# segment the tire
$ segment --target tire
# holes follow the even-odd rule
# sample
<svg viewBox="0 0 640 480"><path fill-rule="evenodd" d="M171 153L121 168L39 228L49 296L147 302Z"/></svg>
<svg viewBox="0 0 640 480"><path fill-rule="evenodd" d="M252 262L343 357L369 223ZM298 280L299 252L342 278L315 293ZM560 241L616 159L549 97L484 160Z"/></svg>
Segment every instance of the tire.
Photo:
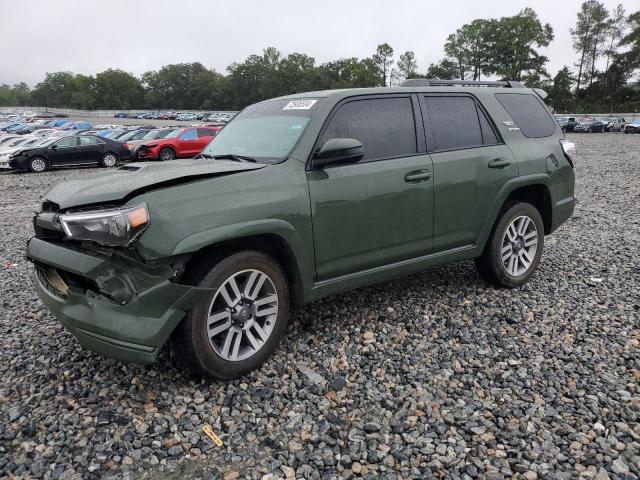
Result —
<svg viewBox="0 0 640 480"><path fill-rule="evenodd" d="M160 150L158 157L158 160L164 161L168 161L172 160L176 158L176 154L174 150L170 148L167 147Z"/></svg>
<svg viewBox="0 0 640 480"><path fill-rule="evenodd" d="M28 165L29 170L34 173L40 173L46 171L49 167L48 162L44 158L39 156L35 156L30 159Z"/></svg>
<svg viewBox="0 0 640 480"><path fill-rule="evenodd" d="M119 159L117 155L111 152L106 152L103 156L101 160L100 165L105 168L111 168L115 167L118 163Z"/></svg>
<svg viewBox="0 0 640 480"><path fill-rule="evenodd" d="M533 275L540 261L544 245L544 225L539 211L532 204L521 202L506 204L494 227L481 256L475 260L477 270L483 279L497 287L514 288L521 286ZM516 228L523 226L523 218L529 220L522 236L520 231L515 232L516 241L511 243L510 239L514 230L507 231L512 225ZM503 252L508 246L512 249L504 253L505 257L503 261ZM531 263L525 268L527 262ZM535 231L535 236L530 235ZM535 246L535 251L530 247ZM506 256L510 251L510 256Z"/></svg>
<svg viewBox="0 0 640 480"><path fill-rule="evenodd" d="M226 380L238 378L261 366L275 349L286 330L289 317L289 288L286 276L278 263L266 254L256 251L241 251L227 256L220 254L203 262L185 279L186 283L209 289L213 292L191 310L175 331L173 337L174 357L197 375ZM230 282L231 278L236 282L237 294ZM231 303L236 305L234 312L229 312ZM245 295L239 303L238 291Z"/></svg>

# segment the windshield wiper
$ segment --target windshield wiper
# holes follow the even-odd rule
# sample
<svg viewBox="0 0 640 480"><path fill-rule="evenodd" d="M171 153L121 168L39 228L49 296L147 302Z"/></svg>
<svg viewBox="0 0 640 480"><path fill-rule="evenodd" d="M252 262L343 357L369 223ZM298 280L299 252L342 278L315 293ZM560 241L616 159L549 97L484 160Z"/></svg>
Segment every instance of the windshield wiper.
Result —
<svg viewBox="0 0 640 480"><path fill-rule="evenodd" d="M214 155L213 158L216 159L228 159L233 161L242 162L248 162L255 163L258 161L254 158L249 156L245 156L233 154L222 154L218 155Z"/></svg>
<svg viewBox="0 0 640 480"><path fill-rule="evenodd" d="M200 153L199 155L194 158L204 158L211 159L215 158L214 156L204 153Z"/></svg>

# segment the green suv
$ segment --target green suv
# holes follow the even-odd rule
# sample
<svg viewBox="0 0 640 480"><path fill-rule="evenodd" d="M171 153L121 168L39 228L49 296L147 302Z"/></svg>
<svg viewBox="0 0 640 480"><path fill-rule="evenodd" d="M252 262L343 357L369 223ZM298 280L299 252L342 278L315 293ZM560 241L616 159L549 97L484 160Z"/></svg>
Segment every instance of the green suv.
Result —
<svg viewBox="0 0 640 480"><path fill-rule="evenodd" d="M524 88L515 82L454 82L413 80L401 87L320 91L273 99L247 107L230 122L197 158L156 164L133 163L108 172L58 184L46 193L41 212L34 217L35 235L28 243L28 256L35 265L35 284L41 300L86 348L125 361L152 363L169 338L178 358L199 374L232 379L260 366L276 347L287 326L290 308L328 295L443 264L474 259L481 277L497 287L516 288L528 280L541 260L544 238L570 217L574 208L574 171L563 134L542 101L543 92Z"/></svg>

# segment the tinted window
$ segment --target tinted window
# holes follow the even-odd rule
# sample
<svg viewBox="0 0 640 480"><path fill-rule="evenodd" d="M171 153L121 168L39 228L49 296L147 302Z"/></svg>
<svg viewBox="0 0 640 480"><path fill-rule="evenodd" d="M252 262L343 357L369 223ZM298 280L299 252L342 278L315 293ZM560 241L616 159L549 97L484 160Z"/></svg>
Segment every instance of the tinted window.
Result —
<svg viewBox="0 0 640 480"><path fill-rule="evenodd" d="M188 130L179 137L179 139L183 141L188 140L193 140L197 139L196 129L191 129L189 130Z"/></svg>
<svg viewBox="0 0 640 480"><path fill-rule="evenodd" d="M67 137L62 139L57 142L56 141L56 146L59 147L69 147L76 146L76 143L77 137L73 136L69 137Z"/></svg>
<svg viewBox="0 0 640 480"><path fill-rule="evenodd" d="M82 137L79 137L80 141L80 145L86 146L89 145L95 145L101 143L100 141L93 137L84 136L80 136Z"/></svg>
<svg viewBox="0 0 640 480"><path fill-rule="evenodd" d="M555 131L556 125L546 109L541 102L536 96L529 94L496 94L496 97L525 136L532 138L538 138L552 135Z"/></svg>
<svg viewBox="0 0 640 480"><path fill-rule="evenodd" d="M211 137L215 136L216 132L212 130L208 129L203 129L199 128L198 130L197 128L198 137Z"/></svg>
<svg viewBox="0 0 640 480"><path fill-rule="evenodd" d="M481 128L483 140L483 145L495 145L499 143L497 136L486 115L481 108L477 108L480 121Z"/></svg>
<svg viewBox="0 0 640 480"><path fill-rule="evenodd" d="M357 100L342 104L331 118L319 144L321 146L326 140L334 138L352 138L358 140L363 144L364 154L363 161L410 155L417 153L417 140L412 103L410 97L394 97Z"/></svg>
<svg viewBox="0 0 640 480"><path fill-rule="evenodd" d="M430 150L445 150L460 149L483 145L482 133L474 98L463 96L425 96L425 101L428 121L430 125L433 136Z"/></svg>

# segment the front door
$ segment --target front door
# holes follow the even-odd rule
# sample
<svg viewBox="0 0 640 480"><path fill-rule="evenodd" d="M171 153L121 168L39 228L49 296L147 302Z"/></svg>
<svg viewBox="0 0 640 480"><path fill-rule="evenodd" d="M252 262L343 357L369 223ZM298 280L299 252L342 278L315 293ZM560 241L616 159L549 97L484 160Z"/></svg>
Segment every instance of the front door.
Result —
<svg viewBox="0 0 640 480"><path fill-rule="evenodd" d="M308 179L311 203L317 280L321 281L427 254L431 248L433 219L432 162L424 150L424 136L417 134L415 113L419 107L409 94L351 98L337 106L324 127L316 147L333 138L351 138L359 140L363 145L365 156L358 163L308 171Z"/></svg>
<svg viewBox="0 0 640 480"><path fill-rule="evenodd" d="M67 165L72 164L77 160L80 155L79 149L77 147L78 136L72 135L74 136L65 137L57 141L49 148L48 155L50 164L54 166L59 165Z"/></svg>
<svg viewBox="0 0 640 480"><path fill-rule="evenodd" d="M197 132L195 128L190 128L180 135L179 140L177 144L178 149L177 154L178 157L191 157L199 153L198 146L198 137Z"/></svg>

